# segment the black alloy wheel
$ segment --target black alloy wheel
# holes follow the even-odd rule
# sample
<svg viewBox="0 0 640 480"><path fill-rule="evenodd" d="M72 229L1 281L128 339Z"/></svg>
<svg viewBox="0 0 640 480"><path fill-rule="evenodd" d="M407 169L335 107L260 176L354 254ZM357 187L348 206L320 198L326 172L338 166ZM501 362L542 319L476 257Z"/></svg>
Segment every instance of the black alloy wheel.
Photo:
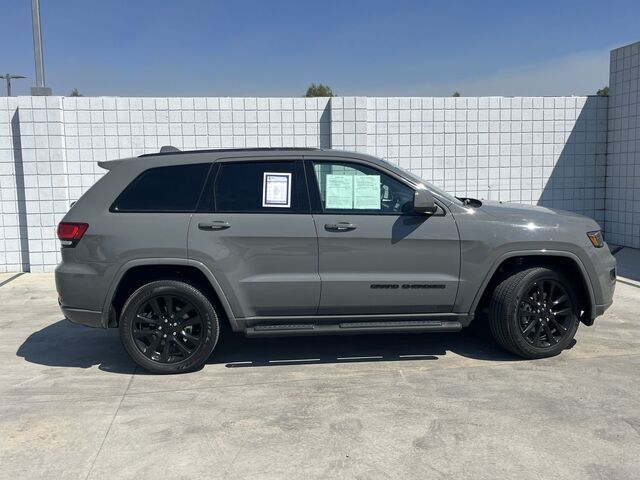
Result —
<svg viewBox="0 0 640 480"><path fill-rule="evenodd" d="M159 280L148 283L137 289L129 298L123 307L119 322L120 338L125 349L131 358L140 366L153 373L179 373L196 370L204 365L217 344L220 329L219 316L213 303L197 286L177 280Z"/></svg>
<svg viewBox="0 0 640 480"><path fill-rule="evenodd" d="M521 301L518 314L520 330L524 338L532 345L539 348L550 347L560 342L570 329L573 319L574 307L570 296L561 283L554 280L542 280L532 283Z"/></svg>
<svg viewBox="0 0 640 480"><path fill-rule="evenodd" d="M502 280L493 291L489 306L489 325L492 335L499 344L511 352L524 358L530 359L551 357L558 354L571 345L580 321L579 300L571 282L563 272L549 267L532 267L512 274Z"/></svg>
<svg viewBox="0 0 640 480"><path fill-rule="evenodd" d="M150 298L140 306L132 325L132 334L138 349L148 358L153 361L167 364L182 362L192 356L202 344L204 340L202 314L182 296L167 294Z"/></svg>

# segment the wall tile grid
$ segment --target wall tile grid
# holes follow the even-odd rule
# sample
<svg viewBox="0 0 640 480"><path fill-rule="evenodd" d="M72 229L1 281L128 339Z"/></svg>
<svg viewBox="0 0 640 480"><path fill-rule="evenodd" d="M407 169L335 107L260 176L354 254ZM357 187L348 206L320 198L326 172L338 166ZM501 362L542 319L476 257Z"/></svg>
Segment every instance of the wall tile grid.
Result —
<svg viewBox="0 0 640 480"><path fill-rule="evenodd" d="M0 272L21 271L23 266L18 213L18 199L15 174L15 163L13 155L13 146L12 125L17 105L17 98L0 98L0 236Z"/></svg>
<svg viewBox="0 0 640 480"><path fill-rule="evenodd" d="M371 98L367 97L306 98L192 98L22 97L0 100L0 198L2 205L0 252L0 271L43 271L53 269L60 257L54 229L70 205L105 172L96 162L158 151L165 144L183 149L263 147L323 147L364 152L379 156L409 169L452 193L487 199L545 205L580 212L604 222L608 99L604 97ZM621 201L619 195L626 195L626 175L618 175L611 186L618 189L606 201L621 208L606 219L612 227L626 228L640 206ZM618 158L619 165L635 165L628 147ZM609 138L609 151L622 148Z"/></svg>
<svg viewBox="0 0 640 480"><path fill-rule="evenodd" d="M78 198L106 172L97 165L99 161L135 156L158 151L162 145L172 145L181 149L268 147L320 147L329 143L328 99L314 98L165 98L51 97L40 97L19 97L21 133L25 171L25 182L28 211L27 217L31 271L51 270L60 260L59 246L55 236L55 227L67 210L70 203Z"/></svg>
<svg viewBox="0 0 640 480"><path fill-rule="evenodd" d="M607 160L606 204L605 228L608 242L640 249L640 42L611 51Z"/></svg>
<svg viewBox="0 0 640 480"><path fill-rule="evenodd" d="M347 97L332 99L332 148L361 151L385 158L415 173L452 193L485 199L536 204L584 213L600 221L604 220L607 117L607 97L573 97L391 98Z"/></svg>

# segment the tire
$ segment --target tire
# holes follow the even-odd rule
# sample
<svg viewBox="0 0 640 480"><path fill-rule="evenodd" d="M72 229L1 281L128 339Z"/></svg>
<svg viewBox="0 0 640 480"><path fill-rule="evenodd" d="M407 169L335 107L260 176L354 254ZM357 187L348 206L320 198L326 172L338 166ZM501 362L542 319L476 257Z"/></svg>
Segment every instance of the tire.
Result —
<svg viewBox="0 0 640 480"><path fill-rule="evenodd" d="M535 267L518 272L503 280L494 291L489 306L489 326L495 340L504 348L514 354L527 359L534 359L550 357L557 355L570 345L573 340L579 324L578 300L570 282L561 274L549 268Z"/></svg>
<svg viewBox="0 0 640 480"><path fill-rule="evenodd" d="M190 284L173 280L162 280L149 283L136 290L128 299L123 308L119 324L120 338L126 351L136 364L152 373L163 374L181 373L196 370L203 366L216 346L220 329L217 311L209 299L197 288Z"/></svg>

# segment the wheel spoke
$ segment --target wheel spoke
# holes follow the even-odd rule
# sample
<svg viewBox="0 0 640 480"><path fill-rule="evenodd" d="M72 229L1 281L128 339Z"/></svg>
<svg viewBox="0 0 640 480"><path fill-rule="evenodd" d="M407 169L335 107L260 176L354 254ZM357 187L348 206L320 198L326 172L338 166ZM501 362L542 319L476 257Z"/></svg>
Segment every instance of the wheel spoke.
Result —
<svg viewBox="0 0 640 480"><path fill-rule="evenodd" d="M185 314L190 312L193 308L189 303L187 303L181 308L173 315L175 319L180 320Z"/></svg>
<svg viewBox="0 0 640 480"><path fill-rule="evenodd" d="M557 343L557 341L553 335L547 323L543 323L543 327L548 341L550 345L553 344Z"/></svg>
<svg viewBox="0 0 640 480"><path fill-rule="evenodd" d="M147 337L156 333L158 331L154 329L144 328L140 328L142 329L137 329L133 331L133 333L136 338Z"/></svg>
<svg viewBox="0 0 640 480"><path fill-rule="evenodd" d="M171 339L175 345L177 345L180 350L185 354L185 356L191 355L192 351L193 350L188 349L184 344L177 339L172 337L172 339Z"/></svg>
<svg viewBox="0 0 640 480"><path fill-rule="evenodd" d="M567 328L558 322L555 318L551 317L549 320L549 321L555 329L556 328L561 335L568 330L567 329Z"/></svg>
<svg viewBox="0 0 640 480"><path fill-rule="evenodd" d="M539 339L542 331L542 325L538 323L538 325L537 327L534 335L532 341L533 344L536 345L539 343Z"/></svg>
<svg viewBox="0 0 640 480"><path fill-rule="evenodd" d="M157 315L158 319L160 319L163 315L156 297L154 298L149 303L154 313Z"/></svg>
<svg viewBox="0 0 640 480"><path fill-rule="evenodd" d="M158 333L151 342L149 346L145 349L143 353L149 358L151 358L156 351L158 345L161 337Z"/></svg>
<svg viewBox="0 0 640 480"><path fill-rule="evenodd" d="M171 315L173 312L173 297L168 295L167 295L163 297L163 299L165 304L167 315Z"/></svg>
<svg viewBox="0 0 640 480"><path fill-rule="evenodd" d="M565 302L568 298L569 297L565 294L563 294L557 299L553 302L553 306L557 306Z"/></svg>
<svg viewBox="0 0 640 480"><path fill-rule="evenodd" d="M158 320L153 318L144 316L140 314L139 314L135 317L144 322L154 325L158 324Z"/></svg>
<svg viewBox="0 0 640 480"><path fill-rule="evenodd" d="M200 338L183 331L180 335L194 343L195 343L199 342Z"/></svg>
<svg viewBox="0 0 640 480"><path fill-rule="evenodd" d="M201 324L202 322L199 316L195 315L194 317L189 318L185 320L181 323L181 326L185 327L186 326Z"/></svg>
<svg viewBox="0 0 640 480"><path fill-rule="evenodd" d="M169 358L170 345L170 341L165 341L164 344L163 349L160 356L160 361L165 362L167 362Z"/></svg>
<svg viewBox="0 0 640 480"><path fill-rule="evenodd" d="M571 312L571 309L567 307L556 311L552 311L553 315L558 316L563 316Z"/></svg>
<svg viewBox="0 0 640 480"><path fill-rule="evenodd" d="M538 322L537 320L533 319L532 319L527 326L523 331L523 333L525 336L529 333L531 332Z"/></svg>

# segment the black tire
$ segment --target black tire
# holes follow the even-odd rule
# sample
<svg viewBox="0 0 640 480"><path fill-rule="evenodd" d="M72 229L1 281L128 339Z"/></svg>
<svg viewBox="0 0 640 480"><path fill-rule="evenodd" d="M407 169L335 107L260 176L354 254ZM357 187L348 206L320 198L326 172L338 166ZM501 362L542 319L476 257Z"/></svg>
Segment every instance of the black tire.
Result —
<svg viewBox="0 0 640 480"><path fill-rule="evenodd" d="M190 284L173 280L158 280L142 286L131 295L124 305L119 324L120 338L125 349L135 363L152 373L163 374L181 373L196 370L203 366L216 346L220 329L218 315L213 304L199 289Z"/></svg>
<svg viewBox="0 0 640 480"><path fill-rule="evenodd" d="M527 359L545 358L557 355L570 345L573 340L579 324L578 300L570 282L562 274L548 268L536 267L515 273L501 282L494 291L489 305L489 325L495 340L508 351Z"/></svg>

